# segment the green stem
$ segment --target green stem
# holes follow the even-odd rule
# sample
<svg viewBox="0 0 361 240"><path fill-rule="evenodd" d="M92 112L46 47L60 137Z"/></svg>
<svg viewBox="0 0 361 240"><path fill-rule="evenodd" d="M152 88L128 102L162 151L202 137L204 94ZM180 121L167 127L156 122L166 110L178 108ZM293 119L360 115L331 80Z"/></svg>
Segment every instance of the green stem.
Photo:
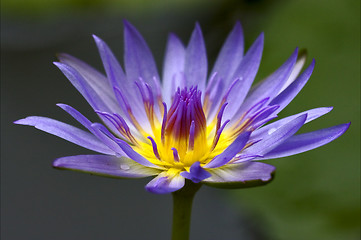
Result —
<svg viewBox="0 0 361 240"><path fill-rule="evenodd" d="M191 216L192 204L195 194L201 186L201 184L196 184L191 181L186 180L185 186L181 189L177 191L172 194L173 198L173 217L172 236L172 240L189 240L189 235Z"/></svg>

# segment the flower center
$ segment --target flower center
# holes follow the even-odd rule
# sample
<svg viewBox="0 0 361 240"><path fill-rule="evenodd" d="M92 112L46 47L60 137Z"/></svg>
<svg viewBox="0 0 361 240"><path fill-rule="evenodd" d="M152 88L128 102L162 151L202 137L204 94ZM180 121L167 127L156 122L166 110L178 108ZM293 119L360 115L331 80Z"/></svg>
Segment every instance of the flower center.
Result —
<svg viewBox="0 0 361 240"><path fill-rule="evenodd" d="M150 142L146 143L140 143L132 148L153 163L167 168L188 169L194 162L198 161L202 164L206 164L215 156L226 148L229 144L218 144L223 129L225 125L220 126L221 119L218 118L219 124L216 120L208 126L205 115L203 110L201 97L202 93L195 86L189 89L185 88L181 90L178 88L173 98L172 104L168 111L164 103L163 119L161 124L159 123L152 127L153 131L153 136L146 136Z"/></svg>

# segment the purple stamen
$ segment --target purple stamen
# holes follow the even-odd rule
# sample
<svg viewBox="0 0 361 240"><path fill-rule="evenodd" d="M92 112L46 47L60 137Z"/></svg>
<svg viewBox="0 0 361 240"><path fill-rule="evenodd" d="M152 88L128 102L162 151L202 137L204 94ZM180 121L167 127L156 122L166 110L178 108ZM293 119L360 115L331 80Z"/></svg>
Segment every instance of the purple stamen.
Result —
<svg viewBox="0 0 361 240"><path fill-rule="evenodd" d="M216 130L217 132L220 127L223 114L225 107L229 104L227 103L228 102L224 103L221 107L217 116L217 123Z"/></svg>
<svg viewBox="0 0 361 240"><path fill-rule="evenodd" d="M178 162L179 162L179 157L177 149L173 147L173 148L170 149L173 151L173 156L175 161Z"/></svg>
<svg viewBox="0 0 361 240"><path fill-rule="evenodd" d="M157 145L153 138L149 136L147 138L151 141L153 149L154 154L158 160L161 160L157 147Z"/></svg>
<svg viewBox="0 0 361 240"><path fill-rule="evenodd" d="M115 113L113 117L111 114L105 112L95 111L99 114L103 116L110 121L121 134L127 139L134 144L137 144L137 142L133 135L131 133L129 127L123 118L117 114L116 115Z"/></svg>
<svg viewBox="0 0 361 240"><path fill-rule="evenodd" d="M273 113L279 108L279 105L275 105L271 106L268 106L263 109L259 111L248 120L250 120L250 124L254 124L254 125L258 123L268 117Z"/></svg>
<svg viewBox="0 0 361 240"><path fill-rule="evenodd" d="M188 146L189 150L193 150L194 148L195 132L195 124L194 119L191 123L189 133L189 142Z"/></svg>
<svg viewBox="0 0 361 240"><path fill-rule="evenodd" d="M119 114L115 113L114 116L118 118L118 119L121 123L121 127L122 125L124 129L126 134L130 140L134 143L138 143L137 142L133 135L131 134L130 129L126 122Z"/></svg>
<svg viewBox="0 0 361 240"><path fill-rule="evenodd" d="M140 82L136 81L134 82L136 85L141 95L143 102L146 102L147 100L147 95L145 93L144 89L144 85L143 85L144 83L142 78L139 78Z"/></svg>
<svg viewBox="0 0 361 240"><path fill-rule="evenodd" d="M226 120L228 121L225 121L218 131L216 133L215 137L214 137L211 149L212 152L214 150L219 140L221 134L226 125L230 122L230 120Z"/></svg>
<svg viewBox="0 0 361 240"><path fill-rule="evenodd" d="M165 131L167 120L167 106L165 102L163 102L164 111L163 112L162 128L161 131L161 140L164 145L165 139Z"/></svg>
<svg viewBox="0 0 361 240"><path fill-rule="evenodd" d="M150 105L154 105L154 98L152 90L150 86L148 85L150 84L145 83L145 85L148 91L148 101Z"/></svg>
<svg viewBox="0 0 361 240"><path fill-rule="evenodd" d="M233 88L240 80L241 79L237 79L235 80L234 80L228 89L226 93L223 98L223 101L226 101L230 93Z"/></svg>

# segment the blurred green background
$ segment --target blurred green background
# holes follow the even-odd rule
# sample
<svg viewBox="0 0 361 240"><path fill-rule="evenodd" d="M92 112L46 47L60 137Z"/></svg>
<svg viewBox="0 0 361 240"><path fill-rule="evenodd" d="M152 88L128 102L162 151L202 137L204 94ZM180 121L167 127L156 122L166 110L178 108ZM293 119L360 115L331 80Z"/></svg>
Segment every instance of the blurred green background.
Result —
<svg viewBox="0 0 361 240"><path fill-rule="evenodd" d="M251 189L230 191L204 188L195 199L192 236L202 236L206 239L221 239L215 235L201 235L205 231L211 232L209 226L220 226L216 231L226 239L321 240L360 240L360 1L312 0L277 1L257 0L228 0L224 1L208 0L191 1L141 0L134 1L98 0L53 0L1 0L1 130L2 145L1 156L2 226L1 235L6 239L17 239L22 233L40 239L50 239L38 232L42 225L48 231L75 232L66 239L82 239L78 232L90 230L78 228L91 212L98 208L97 204L115 204L118 200L106 195L120 191L119 202L127 196L136 216L150 215L149 219L165 217L157 222L167 224L163 229L155 223L145 222L135 232L148 225L155 227L153 234L170 231L170 199L141 192L145 181L140 180L136 183L105 180L95 177L55 171L49 167L52 159L62 156L86 153L86 151L41 134L35 130L11 125L12 121L30 115L44 115L67 121L64 114L55 107L56 102L65 102L94 117L86 104L65 79L51 64L56 52L67 52L101 69L101 65L90 34L94 33L106 40L118 57L122 58L122 19L126 18L141 31L153 52L160 71L168 31L176 32L186 44L196 20L200 22L205 38L210 65L212 64L223 41L237 19L243 24L247 49L260 32L265 32L265 44L262 63L256 80L262 79L282 64L297 46L308 50L308 64L315 57L316 68L309 82L293 102L281 113L281 117L322 106L334 106L332 112L304 127L301 131L310 131L352 121L351 127L340 139L316 150L287 158L268 161L277 167L276 179L268 186ZM134 237L115 238L110 231L105 239L141 239ZM71 207L64 207L64 217L55 209L63 204ZM125 225L114 223L114 229L122 232ZM50 223L59 226L53 228L45 223L56 217L56 221ZM141 204L148 201L152 203L151 210ZM164 234L150 239L167 239L168 235ZM126 222L127 218L121 215L115 221ZM65 226L63 222L69 217L74 222ZM96 226L100 233L111 228ZM83 208L83 203L91 200L93 205ZM99 194L88 192L96 189L107 192ZM105 218L111 213L95 212ZM161 208L166 210L164 214L156 214ZM79 216L71 216L70 212L78 212ZM95 235L86 239L101 239ZM207 208L207 201L215 203ZM124 190L130 183L135 185ZM70 199L76 196L82 200ZM31 224L41 226L30 228ZM138 197L144 200L135 202ZM69 186L61 185L65 181ZM85 188L87 192L78 192Z"/></svg>

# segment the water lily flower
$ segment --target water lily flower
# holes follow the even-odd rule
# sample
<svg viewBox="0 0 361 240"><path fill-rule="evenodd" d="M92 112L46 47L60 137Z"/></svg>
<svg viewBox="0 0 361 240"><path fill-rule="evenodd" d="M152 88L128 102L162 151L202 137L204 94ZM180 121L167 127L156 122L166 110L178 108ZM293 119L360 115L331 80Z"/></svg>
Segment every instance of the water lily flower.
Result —
<svg viewBox="0 0 361 240"><path fill-rule="evenodd" d="M73 170L117 178L138 178L156 176L145 186L149 192L161 194L174 192L183 188L186 182L198 183L221 188L240 188L266 184L272 179L275 167L260 161L293 155L319 147L336 139L348 129L349 123L301 134L295 134L303 125L331 111L331 107L316 108L271 122L277 118L277 114L289 104L310 78L315 64L315 60L301 73L306 57L296 49L280 67L265 79L254 86L252 85L260 64L264 37L262 33L244 55L243 35L241 25L237 22L222 47L212 70L208 73L208 66L205 45L200 27L197 23L188 43L185 47L176 35L170 33L166 49L162 77L159 76L153 56L145 41L136 28L125 20L124 36L125 44L124 71L107 44L98 37L94 36L104 67L106 76L79 60L67 54L59 54L59 62L54 63L84 97L101 119L101 123L93 123L71 106L64 104L57 104L88 130L86 131L56 120L44 117L33 116L18 120L16 124L28 125L57 136L98 153L97 155L81 155L64 157L54 160L53 167Z"/></svg>

